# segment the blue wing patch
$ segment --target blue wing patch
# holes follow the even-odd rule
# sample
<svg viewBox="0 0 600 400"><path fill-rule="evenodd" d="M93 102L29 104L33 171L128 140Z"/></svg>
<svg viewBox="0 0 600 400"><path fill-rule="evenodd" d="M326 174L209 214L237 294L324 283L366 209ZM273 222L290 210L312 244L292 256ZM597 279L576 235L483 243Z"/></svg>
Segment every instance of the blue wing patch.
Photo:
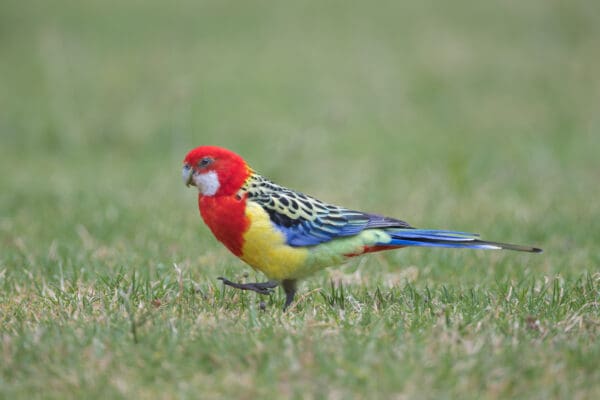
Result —
<svg viewBox="0 0 600 400"><path fill-rule="evenodd" d="M341 237L353 236L359 233L365 229L374 228L392 227L409 229L400 221L389 218L383 220L381 216L363 213L356 211L344 209L335 209L335 215L325 214L317 216L314 220L298 219L286 224L274 223L277 228L286 235L286 244L298 247L315 245ZM270 213L272 222L273 220L281 221L281 215L273 216L274 212Z"/></svg>

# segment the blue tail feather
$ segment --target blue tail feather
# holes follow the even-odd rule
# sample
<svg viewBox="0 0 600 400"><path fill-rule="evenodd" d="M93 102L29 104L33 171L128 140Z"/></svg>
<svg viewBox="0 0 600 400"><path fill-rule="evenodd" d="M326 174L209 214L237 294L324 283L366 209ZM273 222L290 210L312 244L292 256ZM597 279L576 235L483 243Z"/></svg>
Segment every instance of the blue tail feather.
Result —
<svg viewBox="0 0 600 400"><path fill-rule="evenodd" d="M386 231L391 237L390 243L381 243L381 245L408 246L438 247L455 248L484 249L505 249L530 252L541 252L541 249L533 247L504 243L485 241L479 239L479 235L464 232L440 230L420 229L386 229Z"/></svg>

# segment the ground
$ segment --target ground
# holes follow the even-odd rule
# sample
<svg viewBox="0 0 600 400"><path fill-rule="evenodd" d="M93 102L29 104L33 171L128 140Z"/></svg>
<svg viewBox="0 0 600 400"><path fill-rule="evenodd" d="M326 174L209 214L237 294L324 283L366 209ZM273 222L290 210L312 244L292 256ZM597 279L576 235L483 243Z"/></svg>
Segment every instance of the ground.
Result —
<svg viewBox="0 0 600 400"><path fill-rule="evenodd" d="M182 1L175 4L156 1L26 2L7 0L0 5L0 349L0 398L598 398L600 394L600 229L600 112L600 15L595 1L384 2L380 3ZM227 252L201 223L194 191L184 187L179 173L185 152L200 144L223 145L243 155L254 168L275 181L333 203L403 219L415 226L480 232L485 239L541 246L543 254L417 248L372 255L315 275L301 283L296 303L284 315L282 291L267 298L221 286L218 276L247 281L264 279Z"/></svg>

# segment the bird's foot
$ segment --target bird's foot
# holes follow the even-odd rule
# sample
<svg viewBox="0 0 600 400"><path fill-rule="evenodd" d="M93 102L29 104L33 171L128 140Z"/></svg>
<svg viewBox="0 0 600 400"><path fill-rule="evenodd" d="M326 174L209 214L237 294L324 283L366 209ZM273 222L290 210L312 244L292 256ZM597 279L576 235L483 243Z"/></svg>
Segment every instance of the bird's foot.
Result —
<svg viewBox="0 0 600 400"><path fill-rule="evenodd" d="M260 282L248 283L236 283L229 280L223 277L218 277L224 284L240 290L250 290L258 293L264 295L268 295L273 293L273 289L277 287L279 283L275 281Z"/></svg>
<svg viewBox="0 0 600 400"><path fill-rule="evenodd" d="M283 280L282 282L282 286L286 295L286 300L283 309L284 313L286 311L293 301L296 291L296 280Z"/></svg>

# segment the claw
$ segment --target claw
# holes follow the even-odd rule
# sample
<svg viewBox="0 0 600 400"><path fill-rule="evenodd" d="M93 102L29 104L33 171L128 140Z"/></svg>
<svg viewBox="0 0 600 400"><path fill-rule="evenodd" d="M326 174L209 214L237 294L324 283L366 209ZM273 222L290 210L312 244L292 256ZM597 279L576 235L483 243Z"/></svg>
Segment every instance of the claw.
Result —
<svg viewBox="0 0 600 400"><path fill-rule="evenodd" d="M264 295L268 295L274 292L273 289L279 285L279 283L274 281L263 282L247 283L236 283L231 281L226 278L222 277L218 277L217 279L222 281L224 284L240 290L249 290Z"/></svg>

